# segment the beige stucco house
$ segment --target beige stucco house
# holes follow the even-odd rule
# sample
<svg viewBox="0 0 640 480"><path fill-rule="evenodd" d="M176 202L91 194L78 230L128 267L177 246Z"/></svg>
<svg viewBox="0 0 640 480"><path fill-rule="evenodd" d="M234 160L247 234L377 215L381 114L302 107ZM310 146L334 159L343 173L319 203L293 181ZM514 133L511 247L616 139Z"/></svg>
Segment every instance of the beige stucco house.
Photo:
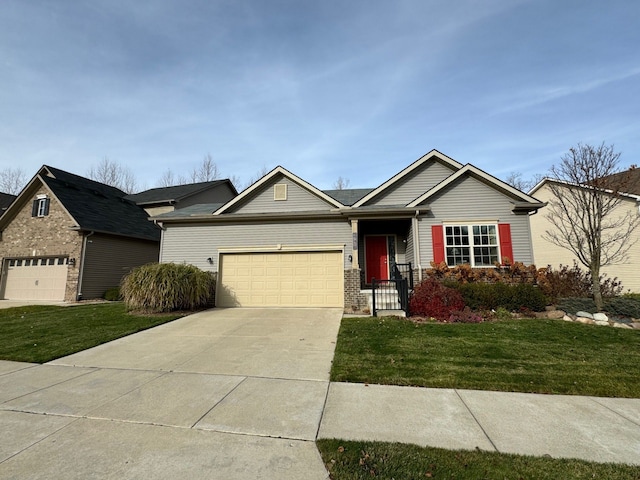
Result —
<svg viewBox="0 0 640 480"><path fill-rule="evenodd" d="M559 246L545 239L543 235L554 227L548 218L549 213L542 209L538 214L531 217L531 229L532 233L534 262L539 267L550 265L556 269L560 265L572 265L577 259L570 250ZM637 229L632 240L634 243L628 253L626 260L617 264L602 267L601 272L611 278L617 277L621 281L625 291L640 292L640 244L637 240L640 236L640 229ZM543 179L528 193L543 202L551 202L555 198L549 186L552 181L560 188L585 188L566 184L550 179ZM633 193L625 193L620 195L620 203L614 212L616 216L623 217L628 213L635 215L639 215L640 195ZM578 262L582 269L587 269ZM636 183L640 186L640 182Z"/></svg>

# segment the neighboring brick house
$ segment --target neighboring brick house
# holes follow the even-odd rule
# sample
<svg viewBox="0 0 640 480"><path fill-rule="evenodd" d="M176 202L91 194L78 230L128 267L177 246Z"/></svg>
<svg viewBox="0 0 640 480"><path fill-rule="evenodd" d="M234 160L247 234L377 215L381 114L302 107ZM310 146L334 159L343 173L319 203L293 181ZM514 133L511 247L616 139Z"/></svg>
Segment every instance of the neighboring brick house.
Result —
<svg viewBox="0 0 640 480"><path fill-rule="evenodd" d="M108 288L118 286L122 277L134 267L158 259L160 229L149 220L145 210L125 198L126 194L119 189L45 165L35 175L0 219L0 297L9 299L71 301L101 297Z"/></svg>

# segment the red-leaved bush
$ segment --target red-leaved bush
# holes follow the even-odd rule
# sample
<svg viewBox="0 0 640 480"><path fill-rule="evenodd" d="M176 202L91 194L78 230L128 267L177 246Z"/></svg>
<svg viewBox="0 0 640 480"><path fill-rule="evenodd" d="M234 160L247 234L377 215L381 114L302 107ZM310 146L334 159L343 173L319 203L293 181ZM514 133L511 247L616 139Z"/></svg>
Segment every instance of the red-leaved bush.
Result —
<svg viewBox="0 0 640 480"><path fill-rule="evenodd" d="M412 315L432 317L440 321L448 321L453 313L463 311L465 304L462 295L456 290L445 286L433 278L427 278L416 286L410 298L410 311Z"/></svg>

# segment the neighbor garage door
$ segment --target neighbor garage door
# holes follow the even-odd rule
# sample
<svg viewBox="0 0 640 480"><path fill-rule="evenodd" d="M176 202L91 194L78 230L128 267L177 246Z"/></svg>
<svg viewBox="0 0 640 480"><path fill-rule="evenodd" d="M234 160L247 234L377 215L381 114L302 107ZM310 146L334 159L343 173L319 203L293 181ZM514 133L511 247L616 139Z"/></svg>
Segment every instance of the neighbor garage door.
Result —
<svg viewBox="0 0 640 480"><path fill-rule="evenodd" d="M220 255L218 295L217 305L223 307L338 307L342 308L344 303L344 280L343 253L338 251L328 252L289 252L267 253L230 253Z"/></svg>
<svg viewBox="0 0 640 480"><path fill-rule="evenodd" d="M31 300L64 301L68 266L68 258L64 257L48 258L10 259L5 261L5 285L4 298L14 300Z"/></svg>

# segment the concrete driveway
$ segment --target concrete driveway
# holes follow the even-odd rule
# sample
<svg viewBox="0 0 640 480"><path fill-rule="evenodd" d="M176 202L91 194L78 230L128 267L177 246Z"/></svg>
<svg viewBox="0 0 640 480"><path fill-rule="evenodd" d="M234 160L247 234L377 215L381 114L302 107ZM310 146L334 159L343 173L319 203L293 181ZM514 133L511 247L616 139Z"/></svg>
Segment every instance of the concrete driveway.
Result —
<svg viewBox="0 0 640 480"><path fill-rule="evenodd" d="M120 478L323 479L328 477L314 442L318 431L329 385L329 373L342 312L337 309L220 309L203 312L42 365L0 362L0 430L15 433L0 442L0 478Z"/></svg>

